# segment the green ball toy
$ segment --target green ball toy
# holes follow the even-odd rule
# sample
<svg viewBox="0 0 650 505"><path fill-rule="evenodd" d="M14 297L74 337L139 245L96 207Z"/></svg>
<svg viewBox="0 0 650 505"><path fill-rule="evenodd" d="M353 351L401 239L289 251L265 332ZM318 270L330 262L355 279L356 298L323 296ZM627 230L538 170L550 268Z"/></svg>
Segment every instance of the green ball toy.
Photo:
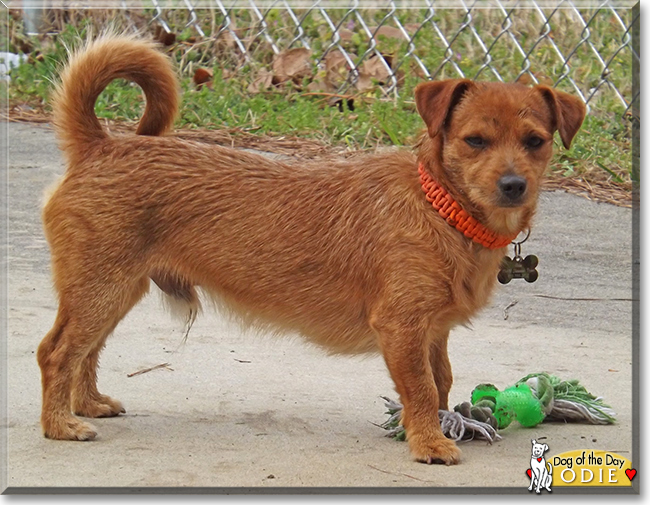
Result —
<svg viewBox="0 0 650 505"><path fill-rule="evenodd" d="M493 410L494 415L497 420L499 429L505 428L515 420L524 427L533 427L541 423L546 416L541 402L537 399L528 385L524 383L519 383L500 392L493 384L481 384L472 391L471 400L473 405L488 406Z"/></svg>

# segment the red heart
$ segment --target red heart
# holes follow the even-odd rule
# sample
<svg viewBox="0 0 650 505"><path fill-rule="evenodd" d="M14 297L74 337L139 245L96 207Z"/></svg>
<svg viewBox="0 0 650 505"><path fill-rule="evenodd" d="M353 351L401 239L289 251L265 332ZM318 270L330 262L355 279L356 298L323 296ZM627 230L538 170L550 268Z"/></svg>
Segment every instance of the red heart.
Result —
<svg viewBox="0 0 650 505"><path fill-rule="evenodd" d="M540 457L536 459L538 460L536 461L541 462L542 460L542 458Z"/></svg>
<svg viewBox="0 0 650 505"><path fill-rule="evenodd" d="M637 470L635 469L626 469L625 472L628 477L631 482L635 476L637 472Z"/></svg>
<svg viewBox="0 0 650 505"><path fill-rule="evenodd" d="M527 469L526 472L529 478L532 478L532 473L531 469Z"/></svg>

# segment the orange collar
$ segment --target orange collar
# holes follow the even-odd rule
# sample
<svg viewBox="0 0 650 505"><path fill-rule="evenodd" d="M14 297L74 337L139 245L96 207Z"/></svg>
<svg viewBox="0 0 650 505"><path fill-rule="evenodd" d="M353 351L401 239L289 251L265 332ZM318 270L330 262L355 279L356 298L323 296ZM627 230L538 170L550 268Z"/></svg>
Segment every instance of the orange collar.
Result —
<svg viewBox="0 0 650 505"><path fill-rule="evenodd" d="M500 235L488 229L467 213L453 197L426 172L422 163L420 163L418 168L421 184L423 189L426 194L426 198L444 219L467 237L489 249L497 249L505 247L509 244L516 238L517 234L510 236Z"/></svg>

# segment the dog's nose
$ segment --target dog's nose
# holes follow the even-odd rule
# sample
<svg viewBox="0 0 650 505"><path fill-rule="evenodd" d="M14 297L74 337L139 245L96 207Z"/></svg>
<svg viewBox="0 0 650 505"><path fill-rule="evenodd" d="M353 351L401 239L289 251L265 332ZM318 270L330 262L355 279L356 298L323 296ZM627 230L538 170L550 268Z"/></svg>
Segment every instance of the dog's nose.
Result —
<svg viewBox="0 0 650 505"><path fill-rule="evenodd" d="M521 200L526 190L527 182L525 178L516 175L506 174L499 179L497 184L501 194L508 203L517 203Z"/></svg>

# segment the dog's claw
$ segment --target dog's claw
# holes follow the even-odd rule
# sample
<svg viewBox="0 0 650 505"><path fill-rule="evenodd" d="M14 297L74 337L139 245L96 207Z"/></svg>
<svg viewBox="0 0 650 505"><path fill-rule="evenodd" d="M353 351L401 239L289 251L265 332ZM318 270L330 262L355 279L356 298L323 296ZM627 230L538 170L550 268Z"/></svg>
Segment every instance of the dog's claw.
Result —
<svg viewBox="0 0 650 505"><path fill-rule="evenodd" d="M79 416L90 418L101 418L114 417L126 412L125 408L119 401L105 395L103 395L97 400L94 399L86 401L74 408L74 413Z"/></svg>
<svg viewBox="0 0 650 505"><path fill-rule="evenodd" d="M434 458L430 456L426 459L425 463L429 465L436 464L441 465L443 464L447 466L451 466L453 462L444 460L441 458Z"/></svg>

